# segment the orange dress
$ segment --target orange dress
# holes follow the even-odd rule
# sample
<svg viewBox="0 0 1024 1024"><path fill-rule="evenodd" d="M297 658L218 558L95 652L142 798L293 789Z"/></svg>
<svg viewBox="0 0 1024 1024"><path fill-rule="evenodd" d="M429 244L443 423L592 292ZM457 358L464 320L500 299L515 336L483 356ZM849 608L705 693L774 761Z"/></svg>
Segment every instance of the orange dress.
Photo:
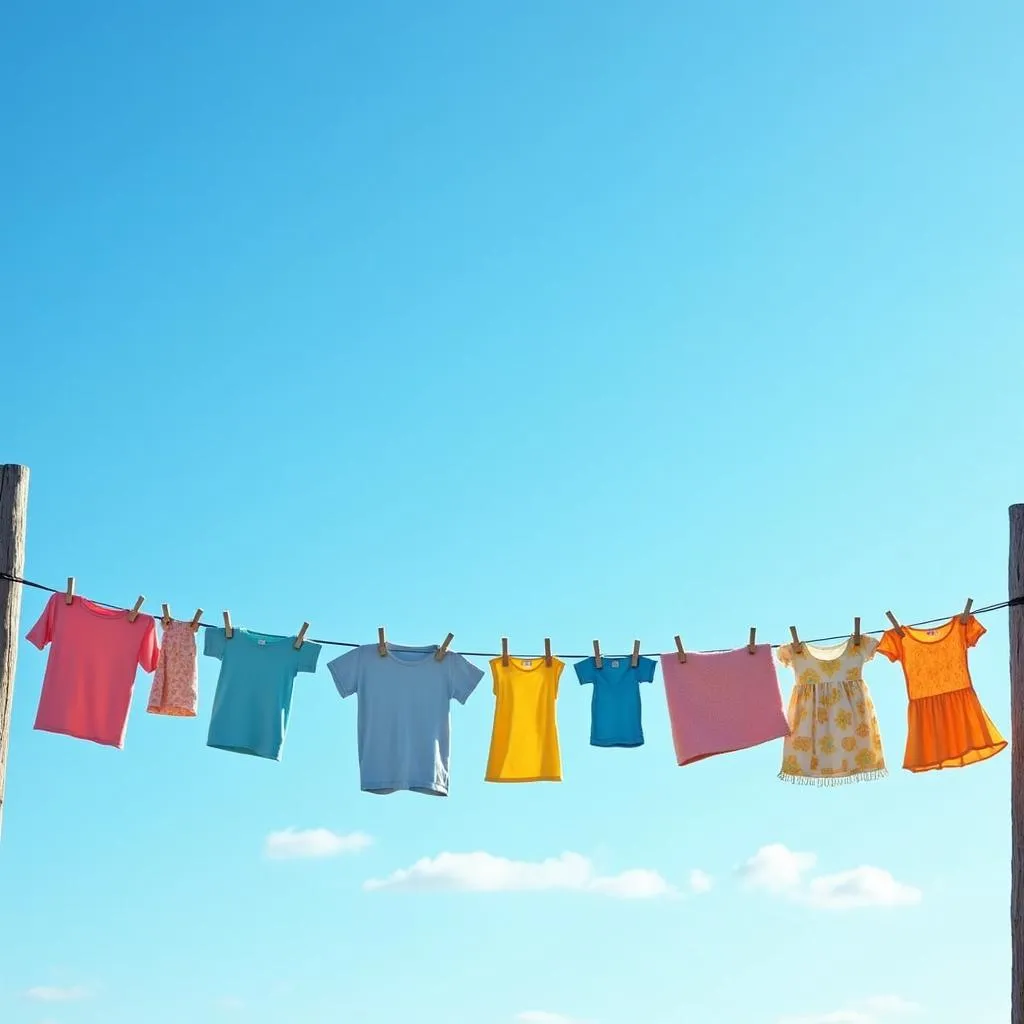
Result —
<svg viewBox="0 0 1024 1024"><path fill-rule="evenodd" d="M943 626L932 629L903 628L903 635L894 629L886 631L876 651L902 664L908 693L908 731L904 768L914 772L963 766L990 758L1008 745L982 707L973 686L968 667L968 648L973 647L986 630L972 614L965 625L959 615Z"/></svg>

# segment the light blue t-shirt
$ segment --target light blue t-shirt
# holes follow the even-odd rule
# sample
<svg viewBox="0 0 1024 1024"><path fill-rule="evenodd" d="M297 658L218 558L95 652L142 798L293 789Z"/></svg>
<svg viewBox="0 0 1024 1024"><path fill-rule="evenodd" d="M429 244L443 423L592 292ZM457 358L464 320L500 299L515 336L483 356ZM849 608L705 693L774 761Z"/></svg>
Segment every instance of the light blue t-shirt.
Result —
<svg viewBox="0 0 1024 1024"><path fill-rule="evenodd" d="M219 658L222 662L213 704L207 744L216 748L279 760L288 720L294 680L298 672L314 673L321 648L319 644L306 641L296 651L293 637L276 637L234 627L232 639L227 639L223 628L208 627L205 632L204 655Z"/></svg>
<svg viewBox="0 0 1024 1024"><path fill-rule="evenodd" d="M342 698L358 693L358 745L362 791L386 795L401 790L444 796L448 795L450 750L450 702L453 697L464 705L484 672L458 654L448 652L442 661L435 660L437 646L411 647L387 644L388 654L382 657L375 643L358 647L327 664Z"/></svg>
<svg viewBox="0 0 1024 1024"><path fill-rule="evenodd" d="M639 683L653 681L656 663L652 658L640 657L636 669L631 666L631 658L627 656L622 658L603 658L603 667L598 669L593 656L574 665L580 684L593 683L591 745L603 747L636 747L644 744Z"/></svg>

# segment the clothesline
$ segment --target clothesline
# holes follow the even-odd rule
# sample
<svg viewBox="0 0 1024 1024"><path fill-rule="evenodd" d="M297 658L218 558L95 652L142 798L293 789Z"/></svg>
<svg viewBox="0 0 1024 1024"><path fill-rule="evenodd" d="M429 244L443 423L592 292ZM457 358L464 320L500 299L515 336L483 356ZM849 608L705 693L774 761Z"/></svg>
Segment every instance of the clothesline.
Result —
<svg viewBox="0 0 1024 1024"><path fill-rule="evenodd" d="M63 588L57 588L0 571L0 578L21 585L56 594L63 592ZM1010 607L1024 604L1024 594L1008 600L972 609L972 614L977 616ZM915 628L922 627L944 622L961 613L962 609L958 609L950 614L903 624ZM322 645L356 649L365 644L354 642L308 637L311 642ZM850 633L808 639L801 638L802 643L819 644L845 640ZM501 657L501 652L453 651L463 656L490 659ZM557 654L560 658L568 660L584 660L591 654ZM122 605L93 600L95 604L112 609L123 609ZM883 628L875 630L862 630L861 635L882 635L887 631ZM691 653L722 653L729 649L710 649ZM199 621L201 628L217 628L217 624ZM292 635L264 633L268 637L284 639ZM663 651L642 654L643 656L657 658ZM620 655L605 654L604 657L630 657L629 653ZM770 644L774 650L784 644ZM533 655L540 658L544 655Z"/></svg>
<svg viewBox="0 0 1024 1024"><path fill-rule="evenodd" d="M877 653L903 666L908 700L905 769L916 772L971 765L995 756L1008 745L974 691L967 655L986 631L968 603L937 628L903 628L889 611L892 627L880 638L863 634L857 617L853 634L838 646L817 647L793 634L792 645L748 644L687 659L684 651L644 657L601 655L596 640L594 656L510 656L503 636L501 657L478 654L475 661L443 644L415 647L304 640L307 622L295 637L238 629L235 641L228 610L224 627L201 623L201 608L190 621L174 618L163 604L164 631L158 642L155 615L141 614L142 596L128 610L75 597L73 577L64 591L3 573L10 581L49 592L46 606L25 638L40 650L50 647L34 728L123 748L137 667L154 676L146 712L194 719L198 712L198 628L206 625L201 653L220 662L206 743L210 748L280 760L297 674L316 672L323 643L349 648L326 664L340 697L357 697L361 788L381 794L405 790L447 796L453 701L464 705L486 672L477 661L487 656L493 679L494 721L485 777L490 782L562 782L556 706L560 680L570 657L579 683L592 685L590 746L630 748L644 746L641 684L654 682L659 663L677 762L680 766L782 739L781 780L827 786L882 778L887 771L878 717L861 669ZM794 683L787 711L778 676L778 664L793 670ZM977 609L982 613L1024 603L1024 596Z"/></svg>

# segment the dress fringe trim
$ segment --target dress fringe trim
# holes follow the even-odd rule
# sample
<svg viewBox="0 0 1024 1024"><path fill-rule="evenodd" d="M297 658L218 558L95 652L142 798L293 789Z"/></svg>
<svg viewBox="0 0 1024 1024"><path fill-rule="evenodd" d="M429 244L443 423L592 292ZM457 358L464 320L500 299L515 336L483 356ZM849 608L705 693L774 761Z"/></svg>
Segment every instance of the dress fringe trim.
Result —
<svg viewBox="0 0 1024 1024"><path fill-rule="evenodd" d="M791 784L824 787L834 787L847 784L881 779L888 776L888 771L885 767L867 772L858 773L842 776L797 776L781 771L777 774L780 780Z"/></svg>

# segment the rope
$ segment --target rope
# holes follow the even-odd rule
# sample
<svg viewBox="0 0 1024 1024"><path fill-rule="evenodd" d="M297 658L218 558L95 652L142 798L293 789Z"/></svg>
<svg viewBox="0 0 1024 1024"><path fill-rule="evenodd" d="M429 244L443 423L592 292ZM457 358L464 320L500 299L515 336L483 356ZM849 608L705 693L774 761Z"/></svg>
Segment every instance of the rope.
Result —
<svg viewBox="0 0 1024 1024"><path fill-rule="evenodd" d="M33 588L55 594L64 593L63 588L56 588L0 571L0 579L19 585ZM983 615L1006 608L1024 605L1024 594L1005 601L971 609L974 615ZM918 628L945 622L962 613L962 609L954 613L902 625ZM355 642L315 638L308 638L311 642L326 646L357 648L365 645ZM849 637L848 633L807 640L801 638L801 644L820 644L845 640ZM463 656L490 659L500 657L500 653L468 651L456 651ZM558 657L567 660L583 660L591 654L565 654ZM99 601L92 602L106 608L122 610L122 606ZM885 628L871 631L862 631L861 635L883 635ZM714 649L701 652L695 651L687 653L721 653L729 649ZM202 628L218 628L216 623L199 622ZM630 657L632 653L623 655L602 654L604 658ZM261 634L269 637L285 639L289 634ZM657 658L662 651L642 656ZM771 644L774 650L783 644Z"/></svg>

